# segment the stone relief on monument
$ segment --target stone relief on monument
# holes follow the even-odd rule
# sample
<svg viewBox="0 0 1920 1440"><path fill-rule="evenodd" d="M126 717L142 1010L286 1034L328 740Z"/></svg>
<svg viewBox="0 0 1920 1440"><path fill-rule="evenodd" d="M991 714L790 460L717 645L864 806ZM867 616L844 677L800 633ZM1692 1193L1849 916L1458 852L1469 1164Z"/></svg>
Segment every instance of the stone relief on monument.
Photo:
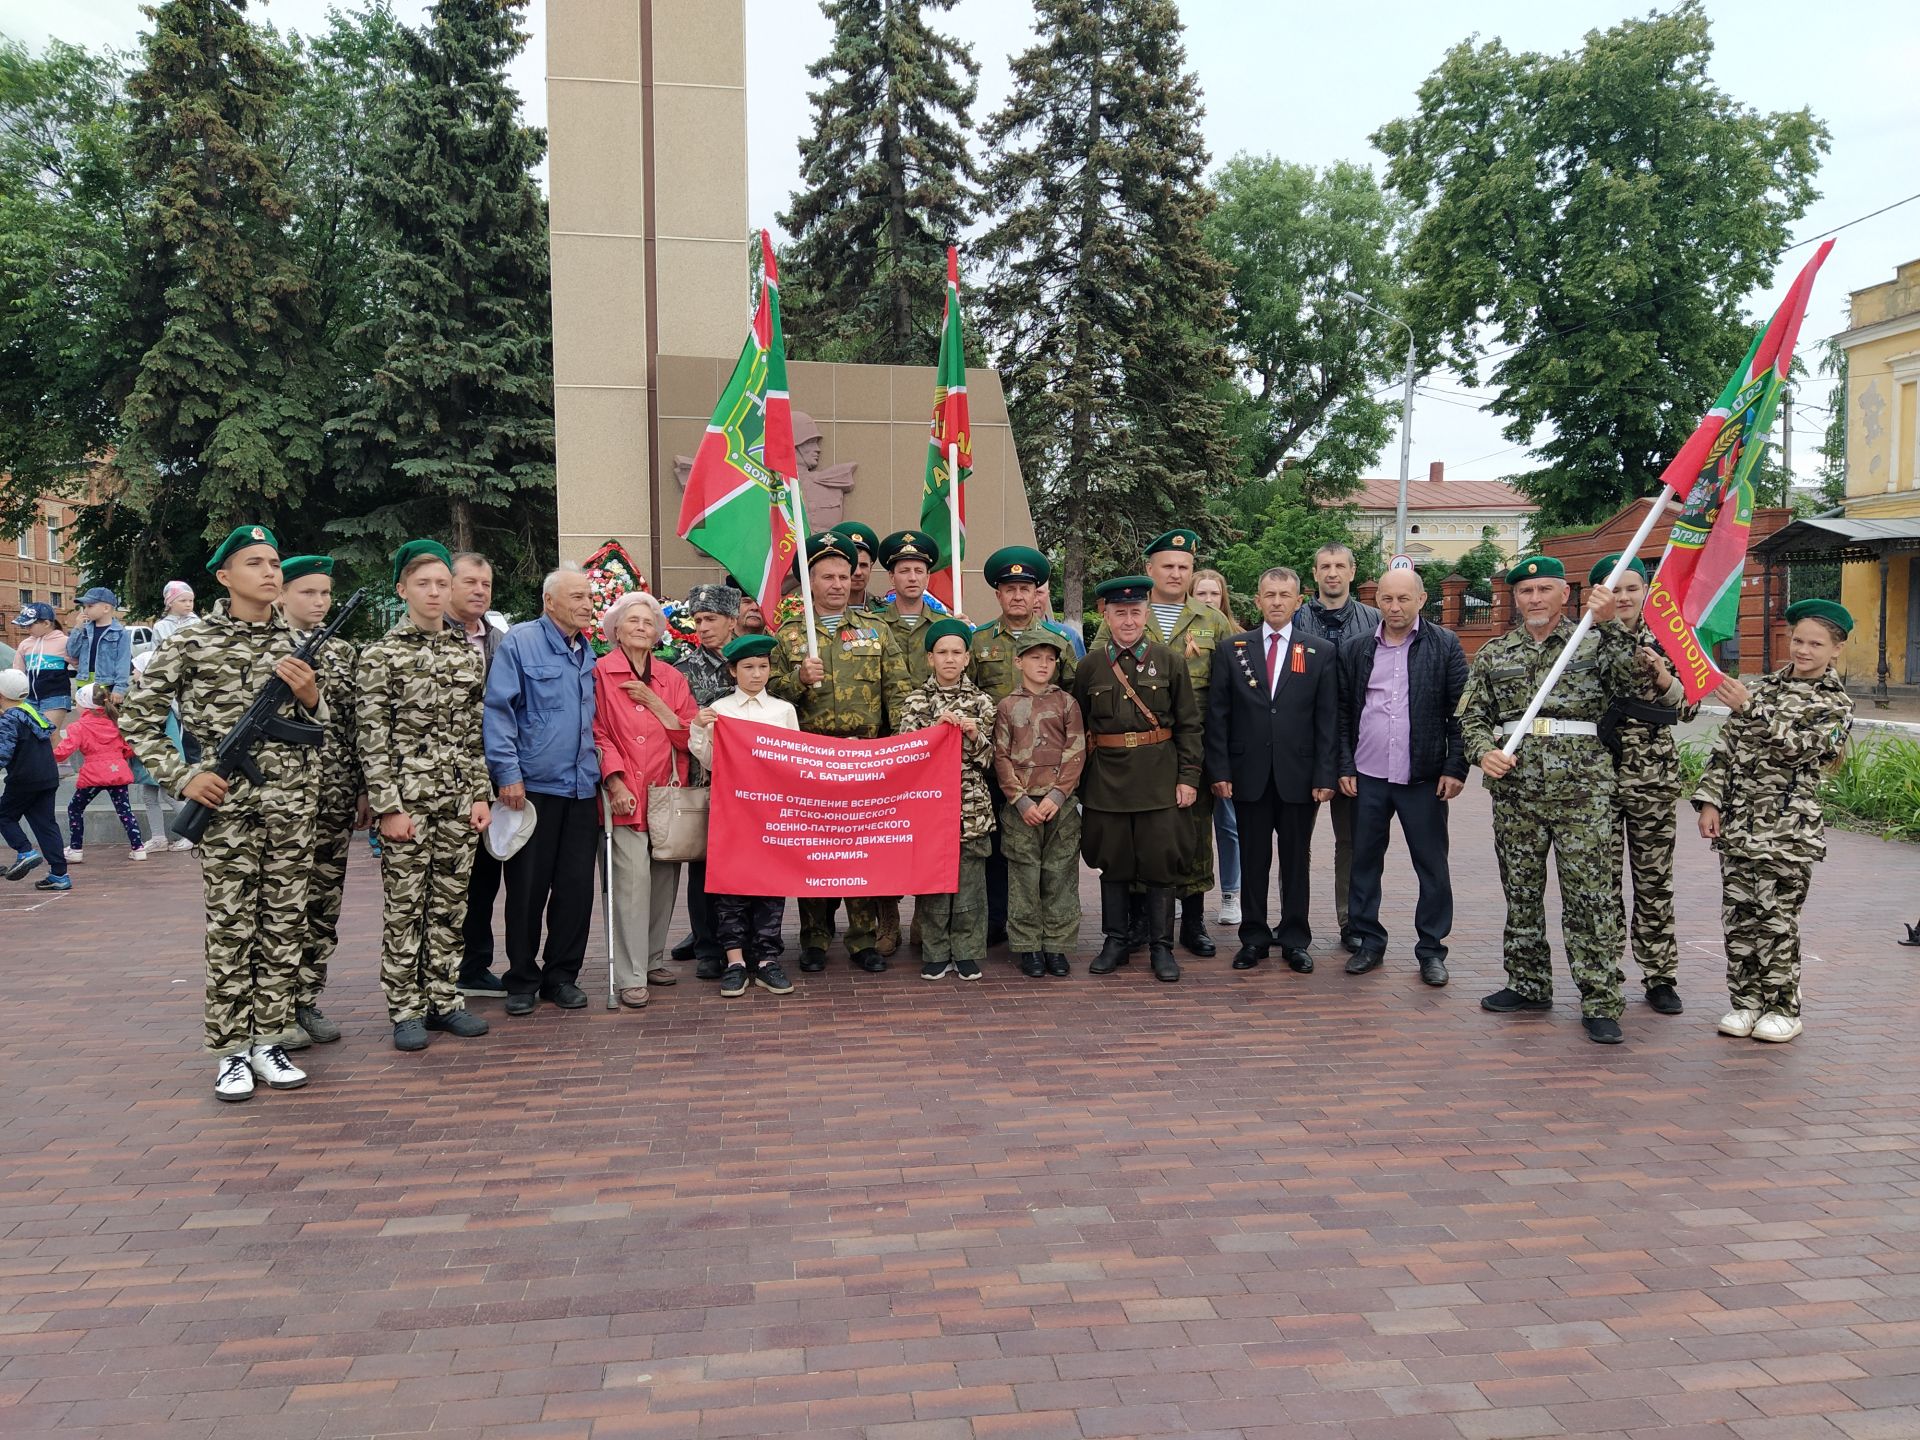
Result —
<svg viewBox="0 0 1920 1440"><path fill-rule="evenodd" d="M844 519L848 493L856 485L857 463L843 463L821 468L824 435L810 414L796 409L792 413L796 456L799 465L806 524L809 534L833 527ZM677 454L673 471L679 488L684 492L691 472L693 457Z"/></svg>

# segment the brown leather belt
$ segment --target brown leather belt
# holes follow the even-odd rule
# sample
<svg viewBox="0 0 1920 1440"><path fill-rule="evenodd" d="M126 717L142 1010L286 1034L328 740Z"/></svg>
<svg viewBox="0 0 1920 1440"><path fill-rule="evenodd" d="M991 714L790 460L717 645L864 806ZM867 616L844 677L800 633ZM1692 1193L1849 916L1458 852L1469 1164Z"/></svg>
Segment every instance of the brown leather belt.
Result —
<svg viewBox="0 0 1920 1440"><path fill-rule="evenodd" d="M1131 749L1165 743L1173 738L1173 732L1166 728L1157 728L1143 732L1128 732L1117 734L1095 734L1088 736L1096 746L1102 748L1122 748Z"/></svg>

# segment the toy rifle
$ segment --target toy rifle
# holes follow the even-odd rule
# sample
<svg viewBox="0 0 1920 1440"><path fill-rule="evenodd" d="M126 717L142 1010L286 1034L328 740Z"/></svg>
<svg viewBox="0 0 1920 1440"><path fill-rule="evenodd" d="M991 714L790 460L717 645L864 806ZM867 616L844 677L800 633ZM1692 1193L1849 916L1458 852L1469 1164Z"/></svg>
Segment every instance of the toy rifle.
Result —
<svg viewBox="0 0 1920 1440"><path fill-rule="evenodd" d="M218 743L209 771L228 781L237 772L257 787L265 781L253 758L254 749L265 739L293 745L319 747L325 740L322 726L281 715L281 711L293 697L289 684L277 675L271 676L244 714ZM356 590L323 627L292 653L292 657L311 666L323 647L339 633L366 598L364 589ZM216 812L194 800L186 800L179 808L170 830L175 837L199 844Z"/></svg>

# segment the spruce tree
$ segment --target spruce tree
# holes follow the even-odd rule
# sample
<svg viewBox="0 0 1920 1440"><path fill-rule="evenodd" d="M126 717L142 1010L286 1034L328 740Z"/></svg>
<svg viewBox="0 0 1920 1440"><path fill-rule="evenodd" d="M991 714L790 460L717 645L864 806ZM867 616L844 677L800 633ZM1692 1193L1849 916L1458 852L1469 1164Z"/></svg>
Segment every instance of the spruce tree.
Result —
<svg viewBox="0 0 1920 1440"><path fill-rule="evenodd" d="M116 461L125 486L82 514L79 557L90 574L119 576L137 602L153 602L168 575L198 570L206 541L245 519L276 525L299 506L319 451L318 399L306 358L305 282L287 228L293 202L269 140L292 79L288 66L247 21L242 0L171 0L147 10L153 29L143 37L143 66L128 81L134 111L128 161L132 185L144 196L134 223L129 330L138 359L119 387L124 396Z"/></svg>
<svg viewBox="0 0 1920 1440"><path fill-rule="evenodd" d="M411 534L442 535L456 549L482 548L510 584L536 573L555 542L553 401L547 217L532 171L546 149L544 131L524 125L505 70L527 41L520 27L524 0L438 0L424 29L401 28L397 43L403 75L388 98L386 128L369 172L369 208L378 226L374 286L381 307L367 325L380 354L372 377L340 424L356 454L358 481L374 504L370 511L331 526L355 550L379 554Z"/></svg>
<svg viewBox="0 0 1920 1440"><path fill-rule="evenodd" d="M1207 498L1228 482L1234 465L1219 398L1226 390L1224 270L1209 253L1202 228L1211 210L1197 81L1186 70L1177 6L1170 0L1036 0L1037 43L1013 61L1014 91L985 131L996 151L987 182L996 223L980 247L996 262L986 307L1041 540L1064 555L1062 599L1069 615L1079 613L1090 567L1138 566L1140 544L1171 524L1199 524Z"/></svg>
<svg viewBox="0 0 1920 1440"><path fill-rule="evenodd" d="M831 48L807 73L824 87L813 93L814 132L799 142L804 184L779 222L792 234L790 287L782 292L787 332L795 357L861 363L930 365L936 352L945 296L945 249L977 213L979 176L967 144L979 66L963 44L930 28L925 11L951 9L952 0L823 0L822 9L835 26Z"/></svg>

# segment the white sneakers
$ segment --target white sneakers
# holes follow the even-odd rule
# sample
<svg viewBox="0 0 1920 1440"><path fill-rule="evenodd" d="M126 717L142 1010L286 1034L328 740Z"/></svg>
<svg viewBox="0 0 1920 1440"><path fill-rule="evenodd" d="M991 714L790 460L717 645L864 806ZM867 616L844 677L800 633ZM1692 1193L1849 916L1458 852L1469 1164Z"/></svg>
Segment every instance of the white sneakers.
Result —
<svg viewBox="0 0 1920 1440"><path fill-rule="evenodd" d="M144 843L140 846L131 848L129 852L129 858L134 862L144 861L149 858L150 848L149 844Z"/></svg>
<svg viewBox="0 0 1920 1440"><path fill-rule="evenodd" d="M69 864L84 863L84 857L82 849L69 847L64 850L64 856Z"/></svg>
<svg viewBox="0 0 1920 1440"><path fill-rule="evenodd" d="M1720 1034L1740 1038L1750 1038L1775 1043L1789 1042L1799 1036L1804 1028L1800 1018L1775 1012L1762 1012L1751 1009L1734 1009L1720 1019L1717 1028Z"/></svg>
<svg viewBox="0 0 1920 1440"><path fill-rule="evenodd" d="M1238 891L1222 891L1217 920L1220 925L1238 925L1242 919L1242 911Z"/></svg>
<svg viewBox="0 0 1920 1440"><path fill-rule="evenodd" d="M183 852L192 851L195 847L194 842L184 839L177 839L164 848L174 852Z"/></svg>
<svg viewBox="0 0 1920 1440"><path fill-rule="evenodd" d="M256 1045L250 1050L223 1057L220 1062L215 1084L216 1098L228 1102L246 1101L254 1094L256 1077L272 1089L294 1089L306 1086L309 1076L291 1063L284 1049L277 1045Z"/></svg>
<svg viewBox="0 0 1920 1440"><path fill-rule="evenodd" d="M238 1102L250 1099L254 1092L254 1078L247 1053L243 1052L221 1058L215 1084L215 1092L218 1099L227 1102Z"/></svg>

